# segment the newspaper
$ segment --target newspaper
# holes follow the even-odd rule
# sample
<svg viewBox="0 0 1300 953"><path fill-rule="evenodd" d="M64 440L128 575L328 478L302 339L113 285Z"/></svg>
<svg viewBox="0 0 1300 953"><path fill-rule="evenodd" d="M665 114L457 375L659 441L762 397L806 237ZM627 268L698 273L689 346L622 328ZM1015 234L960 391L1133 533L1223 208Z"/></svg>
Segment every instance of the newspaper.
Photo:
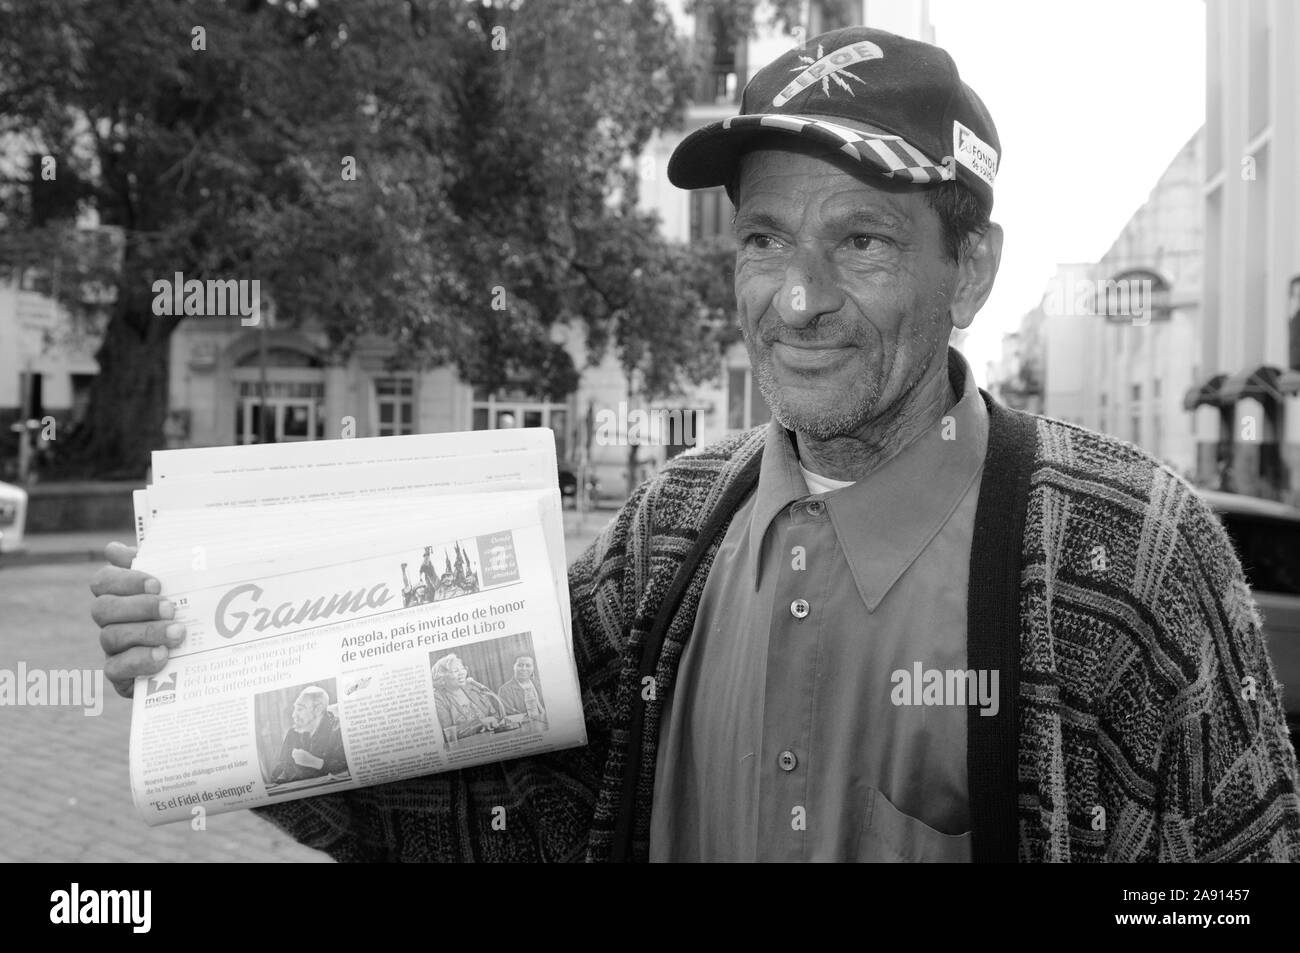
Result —
<svg viewBox="0 0 1300 953"><path fill-rule="evenodd" d="M157 577L188 634L157 675L136 680L130 744L130 778L135 807L150 825L387 782L587 743L572 645L554 440L550 430L528 429L158 452L153 458L153 485L136 494L137 568Z"/></svg>

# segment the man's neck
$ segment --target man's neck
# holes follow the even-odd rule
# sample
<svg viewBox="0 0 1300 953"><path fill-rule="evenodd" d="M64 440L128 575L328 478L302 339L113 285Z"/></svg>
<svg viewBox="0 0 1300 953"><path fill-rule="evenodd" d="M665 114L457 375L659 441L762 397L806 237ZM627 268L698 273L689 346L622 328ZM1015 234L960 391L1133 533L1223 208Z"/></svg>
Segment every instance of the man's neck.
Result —
<svg viewBox="0 0 1300 953"><path fill-rule="evenodd" d="M949 381L947 355L945 348L924 379L884 414L867 422L857 432L821 441L797 433L798 451L802 465L817 475L836 480L860 480L881 467L924 431L936 425L958 400Z"/></svg>

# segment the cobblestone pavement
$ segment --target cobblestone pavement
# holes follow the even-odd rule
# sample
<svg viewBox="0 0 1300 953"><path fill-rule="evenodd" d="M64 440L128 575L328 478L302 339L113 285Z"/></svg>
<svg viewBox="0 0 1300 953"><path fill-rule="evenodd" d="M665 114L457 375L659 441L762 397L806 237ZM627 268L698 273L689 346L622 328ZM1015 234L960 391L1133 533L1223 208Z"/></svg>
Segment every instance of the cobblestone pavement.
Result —
<svg viewBox="0 0 1300 953"><path fill-rule="evenodd" d="M106 684L103 713L87 718L80 708L0 706L0 861L269 861L330 862L326 855L298 844L249 811L207 817L207 830L194 832L186 822L150 828L136 815L129 792L127 757L131 705ZM8 566L0 570L0 668L15 672L20 661L30 669L101 669L103 658L89 614L91 599L88 583L100 563L77 562L52 565ZM612 515L593 513L580 523L566 513L568 555L576 556Z"/></svg>
<svg viewBox="0 0 1300 953"><path fill-rule="evenodd" d="M106 683L102 715L87 718L79 708L0 707L0 861L329 861L327 855L300 845L257 816L245 811L207 817L205 831L193 831L185 822L150 828L136 815L129 792L127 760L131 705ZM101 669L103 658L89 613L92 597L87 586L99 564L90 562L0 569L0 667L14 672L21 660L30 669Z"/></svg>

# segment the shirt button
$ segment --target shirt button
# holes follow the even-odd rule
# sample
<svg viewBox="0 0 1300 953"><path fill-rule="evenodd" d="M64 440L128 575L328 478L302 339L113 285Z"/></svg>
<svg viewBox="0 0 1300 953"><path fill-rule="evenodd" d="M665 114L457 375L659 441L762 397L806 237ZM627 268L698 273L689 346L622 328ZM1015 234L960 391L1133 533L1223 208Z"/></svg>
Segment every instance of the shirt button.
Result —
<svg viewBox="0 0 1300 953"><path fill-rule="evenodd" d="M778 764L782 770L788 772L794 770L797 765L797 759L792 751L786 750L781 752L778 758Z"/></svg>
<svg viewBox="0 0 1300 953"><path fill-rule="evenodd" d="M824 509L824 503L819 500L812 500L807 504L808 513L812 516L816 517L821 515Z"/></svg>
<svg viewBox="0 0 1300 953"><path fill-rule="evenodd" d="M809 603L803 599L796 599L790 603L790 611L793 616L798 619L803 619L809 614L810 608Z"/></svg>

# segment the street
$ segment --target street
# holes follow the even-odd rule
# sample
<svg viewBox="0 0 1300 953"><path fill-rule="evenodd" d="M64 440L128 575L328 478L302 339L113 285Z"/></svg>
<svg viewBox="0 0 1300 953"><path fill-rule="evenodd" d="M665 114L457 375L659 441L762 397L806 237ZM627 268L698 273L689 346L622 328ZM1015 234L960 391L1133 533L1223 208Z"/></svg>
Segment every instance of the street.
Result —
<svg viewBox="0 0 1300 953"><path fill-rule="evenodd" d="M0 779L0 861L330 861L326 855L297 844L264 820L246 811L206 817L206 830L194 831L184 822L150 829L135 813L129 790L127 760L131 704L105 683L103 713L89 718L79 708L7 707L0 709L0 763L6 767ZM104 659L89 612L92 597L88 585L98 563L11 567L0 570L0 668L15 671L20 660L30 669L100 669Z"/></svg>
<svg viewBox="0 0 1300 953"><path fill-rule="evenodd" d="M80 708L5 706L0 716L0 861L74 861L97 862L160 861L206 862L239 861L331 862L327 855L298 844L248 810L206 817L206 830L196 831L183 822L150 829L135 813L129 790L127 763L131 705L105 682L102 715L87 718ZM21 661L29 669L101 669L103 656L91 618L89 580L102 564L95 562L0 567L0 668L14 673ZM572 559L609 519L610 513L592 514L584 520L566 511L566 547Z"/></svg>

